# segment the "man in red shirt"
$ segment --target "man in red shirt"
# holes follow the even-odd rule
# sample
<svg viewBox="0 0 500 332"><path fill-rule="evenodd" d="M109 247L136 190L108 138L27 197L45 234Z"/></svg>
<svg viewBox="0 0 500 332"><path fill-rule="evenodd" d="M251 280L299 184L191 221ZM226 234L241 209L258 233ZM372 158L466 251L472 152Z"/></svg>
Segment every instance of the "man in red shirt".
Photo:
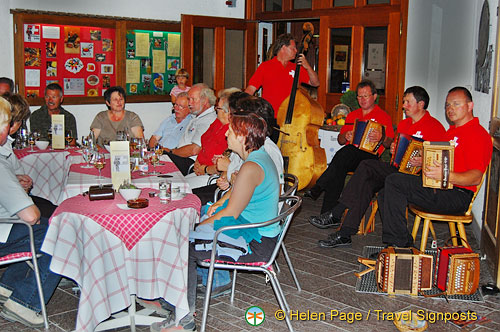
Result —
<svg viewBox="0 0 500 332"><path fill-rule="evenodd" d="M245 92L252 95L262 86L262 97L271 103L276 117L278 111L281 104L290 94L292 87L296 66L297 63L302 66L300 70L299 83L306 83L314 87L319 86L319 79L317 74L308 62L303 54L298 55L296 64L290 61L295 59L297 52L296 43L292 34L281 34L276 40L274 45L273 58L262 63L251 78Z"/></svg>
<svg viewBox="0 0 500 332"><path fill-rule="evenodd" d="M349 208L339 231L329 235L327 239L318 241L321 247L332 248L342 246L349 246L351 242L351 236L357 233L361 220L374 194L383 188L386 176L398 172L397 168L386 162L378 160L364 160L359 165L343 191L337 205L332 210L318 217L311 217L309 221L318 228L338 227L345 209ZM398 133L403 134L430 141L443 141L445 136L445 130L441 123L430 115L426 109L430 99L426 90L419 86L407 88L403 96L403 109L407 118L400 122L397 129ZM411 166L422 166L422 156L410 158ZM391 145L391 153L394 153L395 144L394 141Z"/></svg>
<svg viewBox="0 0 500 332"><path fill-rule="evenodd" d="M343 189L347 173L355 170L358 166L360 162L366 159L377 159L384 149L390 147L394 134L391 117L375 103L377 96L377 91L373 82L366 80L362 80L357 87L357 97L360 108L349 113L346 119L346 123L342 128L338 137L338 141L340 145L345 145L334 156L328 167L318 179L314 187L307 191L305 196L310 198L317 199L324 190L325 192L321 213L330 212L337 202ZM385 138L380 130L372 130L368 137L371 142L383 142L375 155L361 150L350 144L353 136L353 131L354 123L356 119L365 121L372 120L385 126Z"/></svg>
<svg viewBox="0 0 500 332"><path fill-rule="evenodd" d="M383 235L382 239L385 244L401 247L407 247L413 245L413 239L407 227L406 208L409 204L414 204L429 212L443 214L462 213L466 211L488 165L492 155L492 143L490 135L480 124L478 118L473 116L473 103L471 93L464 87L455 87L450 90L446 98L445 109L447 117L453 124L445 134L445 139L455 141L454 160L454 169L449 176L449 180L453 185L453 189L445 190L423 187L421 178L402 173L393 173L386 178L384 190L379 192L378 200L383 223ZM432 166L426 166L423 170L426 176L437 180L441 180L442 167L439 163Z"/></svg>

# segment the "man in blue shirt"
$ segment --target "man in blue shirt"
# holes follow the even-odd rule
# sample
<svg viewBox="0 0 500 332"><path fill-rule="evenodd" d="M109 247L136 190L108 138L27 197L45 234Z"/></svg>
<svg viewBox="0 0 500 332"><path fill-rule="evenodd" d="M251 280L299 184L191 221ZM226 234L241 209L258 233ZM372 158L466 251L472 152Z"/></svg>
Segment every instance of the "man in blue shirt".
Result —
<svg viewBox="0 0 500 332"><path fill-rule="evenodd" d="M179 141L192 117L188 105L189 99L188 94L184 92L179 94L174 105L174 113L163 121L160 125L158 129L154 132L149 141L149 145L152 149L157 143L169 149L173 149L177 147Z"/></svg>

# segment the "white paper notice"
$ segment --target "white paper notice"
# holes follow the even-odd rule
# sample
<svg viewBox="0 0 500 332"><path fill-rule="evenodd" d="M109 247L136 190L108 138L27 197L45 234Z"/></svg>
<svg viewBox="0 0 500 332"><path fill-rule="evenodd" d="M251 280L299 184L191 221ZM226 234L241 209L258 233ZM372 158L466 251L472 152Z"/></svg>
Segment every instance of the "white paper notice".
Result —
<svg viewBox="0 0 500 332"><path fill-rule="evenodd" d="M28 87L39 87L40 85L40 70L36 69L26 69L25 72L25 86Z"/></svg>
<svg viewBox="0 0 500 332"><path fill-rule="evenodd" d="M378 69L383 70L385 67L384 45L385 44L368 44L368 56L367 69L371 70L372 69Z"/></svg>
<svg viewBox="0 0 500 332"><path fill-rule="evenodd" d="M110 144L111 175L112 179L113 187L117 190L122 183L126 182L131 183L130 164L129 154L130 152L129 145L129 141L111 141Z"/></svg>
<svg viewBox="0 0 500 332"><path fill-rule="evenodd" d="M42 26L42 34L44 39L60 39L60 27L56 26Z"/></svg>

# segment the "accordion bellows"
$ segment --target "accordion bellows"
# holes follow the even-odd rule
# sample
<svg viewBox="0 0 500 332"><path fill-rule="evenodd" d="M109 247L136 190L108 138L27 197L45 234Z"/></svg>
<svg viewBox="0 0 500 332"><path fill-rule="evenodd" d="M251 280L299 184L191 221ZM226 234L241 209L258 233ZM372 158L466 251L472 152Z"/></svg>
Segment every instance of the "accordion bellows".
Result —
<svg viewBox="0 0 500 332"><path fill-rule="evenodd" d="M435 284L440 290L445 291L449 295L469 295L475 293L479 285L480 271L480 266L479 255L466 247L444 247L438 249L436 264Z"/></svg>
<svg viewBox="0 0 500 332"><path fill-rule="evenodd" d="M353 133L351 144L357 147L361 150L368 152L372 154L377 154L379 149L383 142L385 138L385 126L381 124L371 120L364 121L356 119L354 124ZM369 140L369 135L372 130L379 130L382 134L382 139L378 142L373 142Z"/></svg>
<svg viewBox="0 0 500 332"><path fill-rule="evenodd" d="M417 295L422 290L430 290L432 287L433 277L433 256L419 253L421 252L414 248L402 248L388 247L379 253L376 263L376 278L379 291L391 294L402 294Z"/></svg>

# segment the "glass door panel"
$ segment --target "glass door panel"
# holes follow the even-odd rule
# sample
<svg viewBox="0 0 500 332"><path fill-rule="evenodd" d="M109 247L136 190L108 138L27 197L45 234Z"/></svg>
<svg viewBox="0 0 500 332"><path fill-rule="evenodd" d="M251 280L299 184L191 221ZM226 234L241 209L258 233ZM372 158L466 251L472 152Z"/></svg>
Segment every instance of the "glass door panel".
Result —
<svg viewBox="0 0 500 332"><path fill-rule="evenodd" d="M225 47L225 64L224 69L225 73L224 80L224 88L235 87L243 89L245 88L244 76L245 60L245 31L241 30L226 30Z"/></svg>
<svg viewBox="0 0 500 332"><path fill-rule="evenodd" d="M214 70L214 29L210 28L205 28L195 27L193 34L193 67L192 80L193 84L200 83L206 83L213 88L214 76L213 77Z"/></svg>
<svg viewBox="0 0 500 332"><path fill-rule="evenodd" d="M265 0L265 10L266 12L271 11L282 11L282 0Z"/></svg>
<svg viewBox="0 0 500 332"><path fill-rule="evenodd" d="M311 9L312 7L312 0L293 0L293 9Z"/></svg>
<svg viewBox="0 0 500 332"><path fill-rule="evenodd" d="M330 61L331 65L329 93L345 93L350 87L350 77L351 55L351 48L352 28L332 28L330 33L331 43L332 46L331 51L331 57Z"/></svg>
<svg viewBox="0 0 500 332"><path fill-rule="evenodd" d="M379 95L385 95L386 84L385 80L386 76L387 41L387 27L366 27L364 30L363 69L362 74L363 79L369 79L375 83Z"/></svg>

